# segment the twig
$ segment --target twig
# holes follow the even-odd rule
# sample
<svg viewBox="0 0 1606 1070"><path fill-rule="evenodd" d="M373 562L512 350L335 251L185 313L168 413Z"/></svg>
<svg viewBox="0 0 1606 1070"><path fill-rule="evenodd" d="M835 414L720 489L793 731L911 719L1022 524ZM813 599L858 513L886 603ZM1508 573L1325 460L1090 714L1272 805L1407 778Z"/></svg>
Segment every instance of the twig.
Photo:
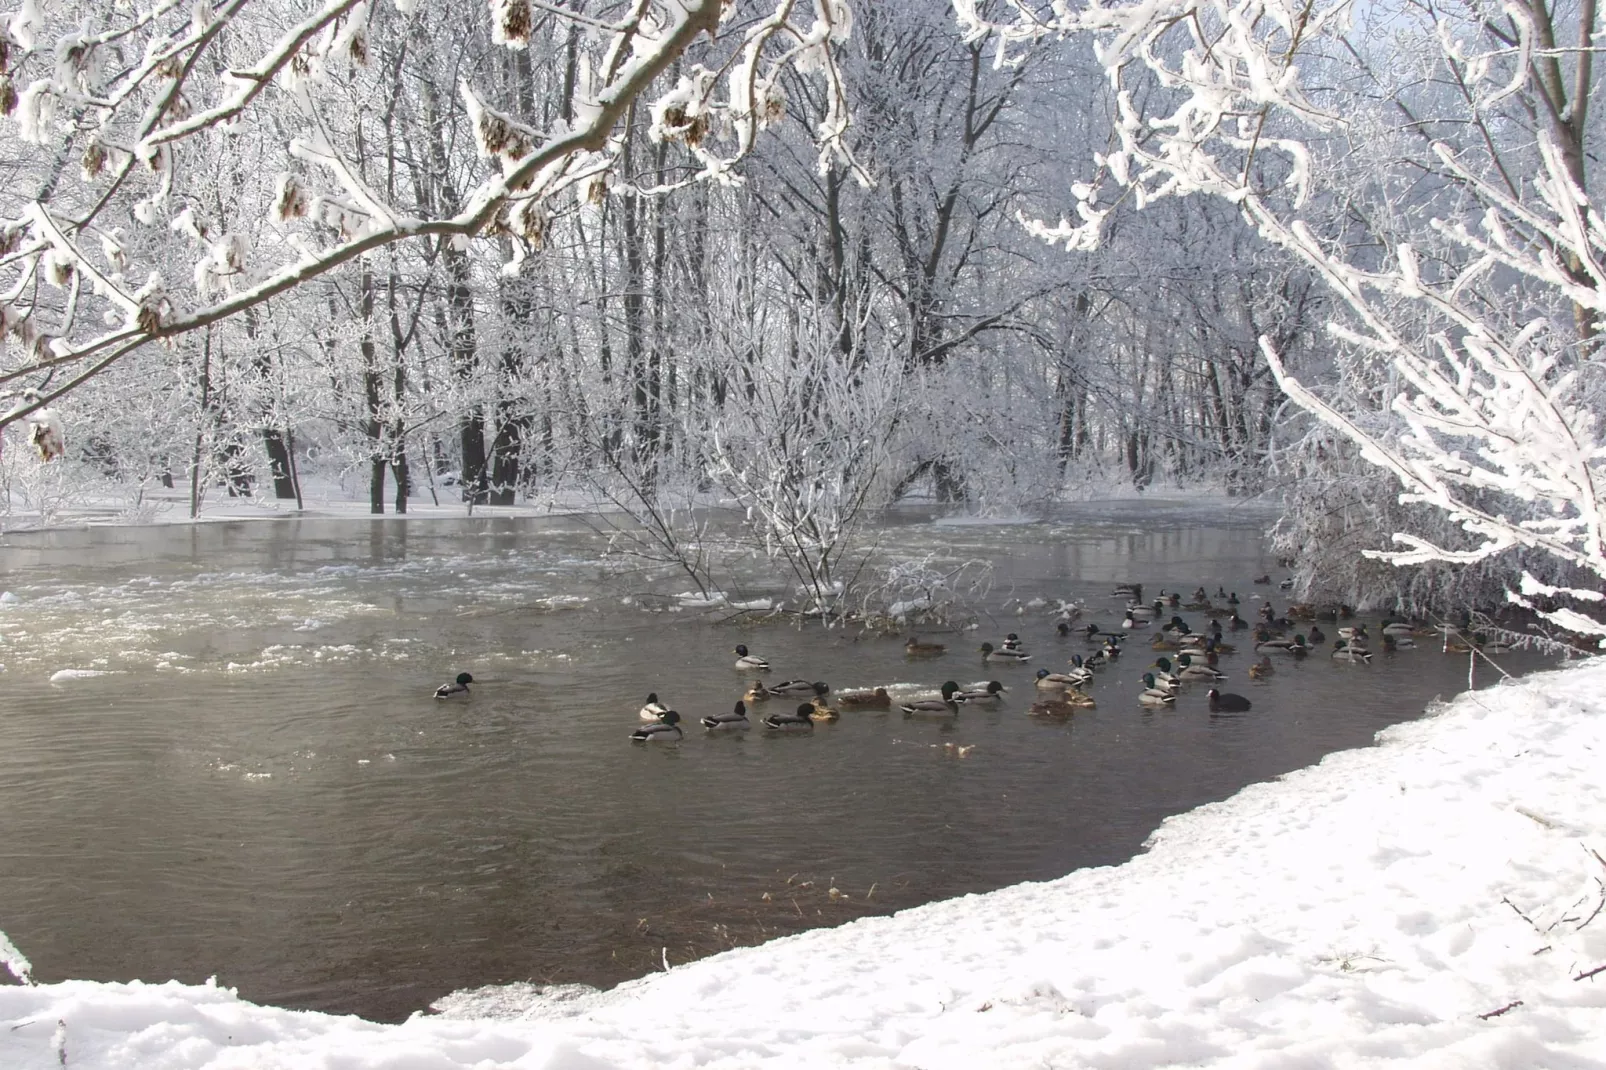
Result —
<svg viewBox="0 0 1606 1070"><path fill-rule="evenodd" d="M1532 919L1520 909L1507 897L1503 896L1501 901L1507 904L1520 917L1538 932L1543 933Z"/></svg>
<svg viewBox="0 0 1606 1070"><path fill-rule="evenodd" d="M1524 1005L1524 1001L1520 1000L1516 1000L1489 1012L1483 1013L1476 1016L1481 1020L1488 1020L1502 1015L1516 1008Z"/></svg>
<svg viewBox="0 0 1606 1070"><path fill-rule="evenodd" d="M1582 972L1572 978L1575 982L1591 978L1606 971L1606 963L1591 970Z"/></svg>

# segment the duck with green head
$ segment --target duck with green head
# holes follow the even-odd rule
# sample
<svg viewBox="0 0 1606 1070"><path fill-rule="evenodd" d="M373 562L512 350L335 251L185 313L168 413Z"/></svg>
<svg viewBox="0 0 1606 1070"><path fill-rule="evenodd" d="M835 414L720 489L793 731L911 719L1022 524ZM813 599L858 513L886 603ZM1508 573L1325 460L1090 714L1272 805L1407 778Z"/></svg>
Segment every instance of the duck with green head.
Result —
<svg viewBox="0 0 1606 1070"><path fill-rule="evenodd" d="M467 697L470 693L470 685L473 681L472 675L466 672L458 674L453 682L441 685L435 691L433 696L437 699L446 699L456 697Z"/></svg>

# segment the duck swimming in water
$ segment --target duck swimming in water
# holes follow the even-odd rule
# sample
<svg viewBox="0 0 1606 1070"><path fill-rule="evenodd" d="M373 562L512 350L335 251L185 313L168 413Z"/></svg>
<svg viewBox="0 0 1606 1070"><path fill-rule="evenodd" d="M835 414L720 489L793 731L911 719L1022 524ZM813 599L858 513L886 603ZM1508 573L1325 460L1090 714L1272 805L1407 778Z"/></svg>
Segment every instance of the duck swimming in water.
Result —
<svg viewBox="0 0 1606 1070"><path fill-rule="evenodd" d="M792 732L812 731L814 725L813 714L815 709L812 703L805 703L798 706L794 714L776 713L768 717L762 722L765 728L774 731Z"/></svg>
<svg viewBox="0 0 1606 1070"><path fill-rule="evenodd" d="M435 699L446 699L460 696L465 697L470 694L469 686L473 681L471 674L464 672L457 675L453 682L442 685L435 690L434 695Z"/></svg>
<svg viewBox="0 0 1606 1070"><path fill-rule="evenodd" d="M1064 718L1072 716L1078 709L1095 707L1096 703L1092 698L1078 691L1070 690L1056 697L1042 699L1032 704L1027 711L1029 716Z"/></svg>
<svg viewBox="0 0 1606 1070"><path fill-rule="evenodd" d="M1334 660L1355 663L1369 662L1373 655L1363 647L1355 645L1355 641L1343 639L1336 639L1331 655Z"/></svg>
<svg viewBox="0 0 1606 1070"><path fill-rule="evenodd" d="M743 697L744 701L749 703L765 701L771 697L765 684L760 680L755 680Z"/></svg>
<svg viewBox="0 0 1606 1070"><path fill-rule="evenodd" d="M739 643L733 650L739 656L735 664L735 669L750 671L766 671L770 670L770 665L766 659L750 654L747 647Z"/></svg>
<svg viewBox="0 0 1606 1070"><path fill-rule="evenodd" d="M830 691L829 685L823 682L813 682L801 679L785 680L772 686L767 689L770 695L779 697L791 695L810 694L818 696L823 696Z"/></svg>
<svg viewBox="0 0 1606 1070"><path fill-rule="evenodd" d="M639 712L640 719L649 722L654 722L660 720L661 716L669 708L660 703L657 693L653 692L648 695L643 706Z"/></svg>
<svg viewBox="0 0 1606 1070"><path fill-rule="evenodd" d="M1226 675L1211 665L1193 661L1189 655L1184 654L1179 656L1177 675L1184 679L1201 679L1218 680L1225 679Z"/></svg>
<svg viewBox="0 0 1606 1070"><path fill-rule="evenodd" d="M991 643L983 643L980 648L984 660L991 662L1014 663L1024 663L1030 660L1030 654L1022 650L994 649Z"/></svg>
<svg viewBox="0 0 1606 1070"><path fill-rule="evenodd" d="M657 723L640 727L633 732L631 737L633 741L671 741L683 739L683 732L679 726L680 716L676 711L669 709L664 711Z"/></svg>
<svg viewBox="0 0 1606 1070"><path fill-rule="evenodd" d="M1139 693L1139 700L1140 704L1152 706L1174 705L1176 697L1176 689L1167 687L1162 687L1157 681L1153 673L1146 673L1143 678L1145 688Z"/></svg>
<svg viewBox="0 0 1606 1070"><path fill-rule="evenodd" d="M906 716L921 714L928 715L957 715L958 707L954 697L960 690L959 685L951 680L943 683L940 689L942 697L938 699L927 699L915 700L899 706Z"/></svg>
<svg viewBox="0 0 1606 1070"><path fill-rule="evenodd" d="M838 694L837 701L840 706L854 708L870 708L889 709L891 705L890 695L884 687L878 687L872 690L849 691Z"/></svg>
<svg viewBox="0 0 1606 1070"><path fill-rule="evenodd" d="M738 701L731 712L708 715L702 718L701 723L708 730L745 729L750 727L744 702Z"/></svg>
<svg viewBox="0 0 1606 1070"><path fill-rule="evenodd" d="M1001 701L1003 693L1008 690L998 681L994 680L987 683L984 688L955 691L952 697L953 701L964 703Z"/></svg>
<svg viewBox="0 0 1606 1070"><path fill-rule="evenodd" d="M917 637L910 637L905 644L906 656L915 657L929 657L940 656L946 652L945 644L919 641Z"/></svg>
<svg viewBox="0 0 1606 1070"><path fill-rule="evenodd" d="M1054 673L1047 669L1038 669L1035 680L1037 688L1047 690L1058 689L1079 688L1092 681L1094 673L1084 667L1079 667L1068 673Z"/></svg>

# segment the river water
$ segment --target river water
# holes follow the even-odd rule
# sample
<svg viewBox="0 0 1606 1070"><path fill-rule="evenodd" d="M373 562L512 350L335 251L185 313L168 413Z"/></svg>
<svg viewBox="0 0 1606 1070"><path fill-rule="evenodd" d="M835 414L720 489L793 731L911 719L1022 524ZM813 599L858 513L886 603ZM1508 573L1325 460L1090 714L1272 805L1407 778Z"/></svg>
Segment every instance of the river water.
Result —
<svg viewBox="0 0 1606 1070"><path fill-rule="evenodd" d="M673 609L674 578L606 553L607 539L575 520L287 521L6 535L0 548L0 764L0 926L33 961L38 979L203 980L211 975L255 1001L396 1020L454 989L514 981L607 985L734 945L1131 857L1160 820L1355 745L1465 687L1467 662L1430 647L1352 667L1319 656L1251 682L1245 653L1224 659L1230 688L1253 698L1252 712L1212 716L1197 685L1171 711L1146 711L1134 699L1151 654L1140 641L1090 688L1099 705L1062 724L1027 718L1032 670L1089 650L1080 639L1062 640L1035 599L1087 598L1092 621L1118 626L1112 583L1138 579L1149 592L1219 586L1283 601L1250 578L1275 569L1259 538L1268 517L1219 505L1143 502L1080 507L1046 523L965 526L906 512L881 530L879 554L942 568L983 561L993 569L974 632L943 636L951 651L936 661L908 661L900 640ZM653 690L690 719L731 706L751 677L732 669L737 641L772 661L772 680L797 675L845 689L888 684L905 696L942 683L1001 679L1011 690L998 709L967 707L955 725L905 720L899 713L851 712L805 737L707 736L695 726L678 745L631 744L643 697ZM1015 630L1035 656L1029 667L983 665L975 648ZM435 702L432 688L466 669L477 679L469 701ZM1538 666L1536 657L1511 656L1512 672Z"/></svg>

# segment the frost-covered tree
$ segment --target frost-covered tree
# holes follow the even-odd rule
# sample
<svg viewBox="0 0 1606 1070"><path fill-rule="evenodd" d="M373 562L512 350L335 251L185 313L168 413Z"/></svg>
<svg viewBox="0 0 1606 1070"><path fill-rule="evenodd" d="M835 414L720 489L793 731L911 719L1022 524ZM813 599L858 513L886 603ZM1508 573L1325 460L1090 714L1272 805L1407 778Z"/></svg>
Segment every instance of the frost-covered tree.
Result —
<svg viewBox="0 0 1606 1070"><path fill-rule="evenodd" d="M684 180L723 181L784 106L776 86L784 70L803 69L823 82L824 111L815 127L824 160L843 159L847 117L832 52L850 32L848 7L836 0L729 3L724 0L648 0L558 4L489 0L494 43L516 53L551 35L563 41L568 65L545 101L522 99L460 69L457 81L420 90L460 100L484 166L457 187L426 145L409 181L397 185L375 156L380 117L398 91L395 70L373 71L378 57L404 71L413 57L452 49L463 38L440 31L439 16L461 6L420 0L229 0L191 4L154 0L142 5L70 0L47 6L25 0L4 22L0 106L15 122L18 176L0 195L0 310L13 355L0 375L0 384L45 379L41 393L0 417L0 428L69 393L152 341L175 345L404 240L434 243L456 287L454 337L463 342L467 273L453 274L453 255L480 241L506 240L518 259L540 248L552 217L567 204L605 195L625 155L618 128L637 108L650 113L649 135L692 161ZM221 174L239 166L244 155L251 170L220 196ZM699 60L663 78L695 44ZM385 35L402 46L380 53L375 40ZM240 198L253 185L266 196Z"/></svg>
<svg viewBox="0 0 1606 1070"><path fill-rule="evenodd" d="M1034 226L1039 235L1083 250L1097 244L1119 201L1143 207L1168 198L1202 195L1225 199L1267 240L1306 264L1340 302L1329 328L1344 373L1318 382L1291 374L1269 335L1260 345L1283 390L1307 412L1399 482L1401 502L1431 506L1447 526L1394 533L1399 549L1373 552L1391 563L1487 562L1515 552L1525 570L1513 600L1566 598L1586 608L1601 601L1598 585L1606 576L1606 505L1597 338L1603 295L1606 228L1594 207L1588 172L1596 8L1592 2L1559 9L1525 0L1369 7L1336 2L1191 0L1071 8L1018 2L992 21L975 3L955 0L960 21L973 36L991 35L1001 64L1044 35L1090 34L1119 104L1110 148L1096 158L1098 173L1075 188L1074 218ZM1561 626L1600 636L1606 625L1549 600L1537 606Z"/></svg>

